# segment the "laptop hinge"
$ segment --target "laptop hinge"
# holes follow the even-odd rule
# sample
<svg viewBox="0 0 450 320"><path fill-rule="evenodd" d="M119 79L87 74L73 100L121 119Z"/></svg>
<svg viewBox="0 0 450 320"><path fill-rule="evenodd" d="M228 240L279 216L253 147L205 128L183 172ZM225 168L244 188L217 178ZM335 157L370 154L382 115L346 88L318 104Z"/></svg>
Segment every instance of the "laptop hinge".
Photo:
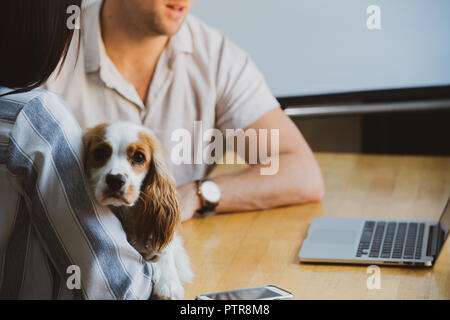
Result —
<svg viewBox="0 0 450 320"><path fill-rule="evenodd" d="M431 256L431 257L435 258L438 252L439 247L438 249L439 231L439 225L430 225L429 228L428 240L427 247L427 256Z"/></svg>
<svg viewBox="0 0 450 320"><path fill-rule="evenodd" d="M445 242L447 235L447 234L442 224L439 223L438 226L438 233L437 250L437 254L438 256L440 252L445 243Z"/></svg>

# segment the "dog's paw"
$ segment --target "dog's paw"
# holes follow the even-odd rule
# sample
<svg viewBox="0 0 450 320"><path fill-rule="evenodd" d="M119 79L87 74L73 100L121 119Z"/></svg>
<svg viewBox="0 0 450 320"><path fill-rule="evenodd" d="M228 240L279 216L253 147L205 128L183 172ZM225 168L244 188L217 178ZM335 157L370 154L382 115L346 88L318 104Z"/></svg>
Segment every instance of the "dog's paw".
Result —
<svg viewBox="0 0 450 320"><path fill-rule="evenodd" d="M180 300L184 298L184 288L182 284L178 281L171 280L173 281L160 281L156 283L153 288L152 295L152 299L161 300Z"/></svg>

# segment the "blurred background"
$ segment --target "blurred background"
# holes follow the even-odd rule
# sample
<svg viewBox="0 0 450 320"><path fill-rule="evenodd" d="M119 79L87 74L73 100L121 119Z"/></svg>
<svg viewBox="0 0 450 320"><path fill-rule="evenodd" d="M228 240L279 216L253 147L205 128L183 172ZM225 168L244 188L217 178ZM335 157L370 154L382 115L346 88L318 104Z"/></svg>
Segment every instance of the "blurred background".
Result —
<svg viewBox="0 0 450 320"><path fill-rule="evenodd" d="M288 0L196 0L191 13L217 28L242 48L247 51L264 74L269 85L287 113L299 127L314 151L405 154L450 155L450 0ZM373 11L366 12L370 5L375 5L380 9L378 18L381 29L370 29L367 25L368 19L373 19Z"/></svg>

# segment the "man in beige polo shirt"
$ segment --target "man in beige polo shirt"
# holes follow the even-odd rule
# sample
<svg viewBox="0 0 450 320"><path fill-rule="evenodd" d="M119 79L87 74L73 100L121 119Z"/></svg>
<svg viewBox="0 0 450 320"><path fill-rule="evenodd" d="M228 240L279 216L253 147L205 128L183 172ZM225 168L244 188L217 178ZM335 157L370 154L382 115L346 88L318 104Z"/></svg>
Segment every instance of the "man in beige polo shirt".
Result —
<svg viewBox="0 0 450 320"><path fill-rule="evenodd" d="M284 113L270 91L263 77L249 56L218 31L187 14L194 0L97 0L83 8L80 43L75 39L72 44L63 70L57 79L49 81L46 88L60 95L65 99L82 127L88 127L96 124L120 119L134 122L151 128L168 151L170 168L176 178L183 220L190 219L198 209L220 212L255 210L320 200L324 192L323 180L314 156L298 129ZM244 171L233 175L219 177L207 182L195 182L206 178L207 164L203 162L174 163L171 158L172 149L180 143L172 135L180 129L191 134L192 150L201 150L208 143L202 134L205 130L215 128L226 134L226 129L254 130L259 137L260 130L278 130L277 150L270 153L272 144L268 139L269 156L277 157L278 165L276 174L262 175L260 169L266 165L259 160ZM246 142L246 151L252 149ZM202 131L198 130L199 123Z"/></svg>

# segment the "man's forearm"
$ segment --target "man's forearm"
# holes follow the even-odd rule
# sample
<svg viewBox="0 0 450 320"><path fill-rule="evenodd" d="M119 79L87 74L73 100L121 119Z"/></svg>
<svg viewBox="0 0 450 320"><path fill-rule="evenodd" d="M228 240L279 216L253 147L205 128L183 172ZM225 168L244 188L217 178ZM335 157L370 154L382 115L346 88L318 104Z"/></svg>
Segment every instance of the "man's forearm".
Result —
<svg viewBox="0 0 450 320"><path fill-rule="evenodd" d="M291 119L285 115L280 107L267 113L244 130L256 130L258 135L260 129L277 129L279 133L273 137L278 140L273 141L269 139L264 143L259 139L257 164L251 166L246 170L233 174L212 178L222 189L222 197L215 211L220 212L233 212L265 209L320 200L324 194L324 185L322 175L317 162L311 150L300 132ZM190 183L178 188L183 221L190 219L196 210L200 209L201 205L200 197L198 196L195 183ZM251 164L250 140L246 145L245 152L239 152L239 148L235 148L234 152ZM267 155L263 158L260 153L262 147L267 151ZM265 164L266 160L270 160L269 165ZM273 158L278 154L279 158ZM274 160L276 165L272 167ZM269 173L273 175L263 175Z"/></svg>
<svg viewBox="0 0 450 320"><path fill-rule="evenodd" d="M245 211L272 208L287 205L291 205L320 200L324 193L324 188L321 174L314 157L307 155L303 156L295 153L287 153L279 155L279 171L274 175L262 175L261 172L262 165L254 165L247 169L236 174L218 177L213 179L220 187L222 191L222 197L219 205L216 209L217 212Z"/></svg>

